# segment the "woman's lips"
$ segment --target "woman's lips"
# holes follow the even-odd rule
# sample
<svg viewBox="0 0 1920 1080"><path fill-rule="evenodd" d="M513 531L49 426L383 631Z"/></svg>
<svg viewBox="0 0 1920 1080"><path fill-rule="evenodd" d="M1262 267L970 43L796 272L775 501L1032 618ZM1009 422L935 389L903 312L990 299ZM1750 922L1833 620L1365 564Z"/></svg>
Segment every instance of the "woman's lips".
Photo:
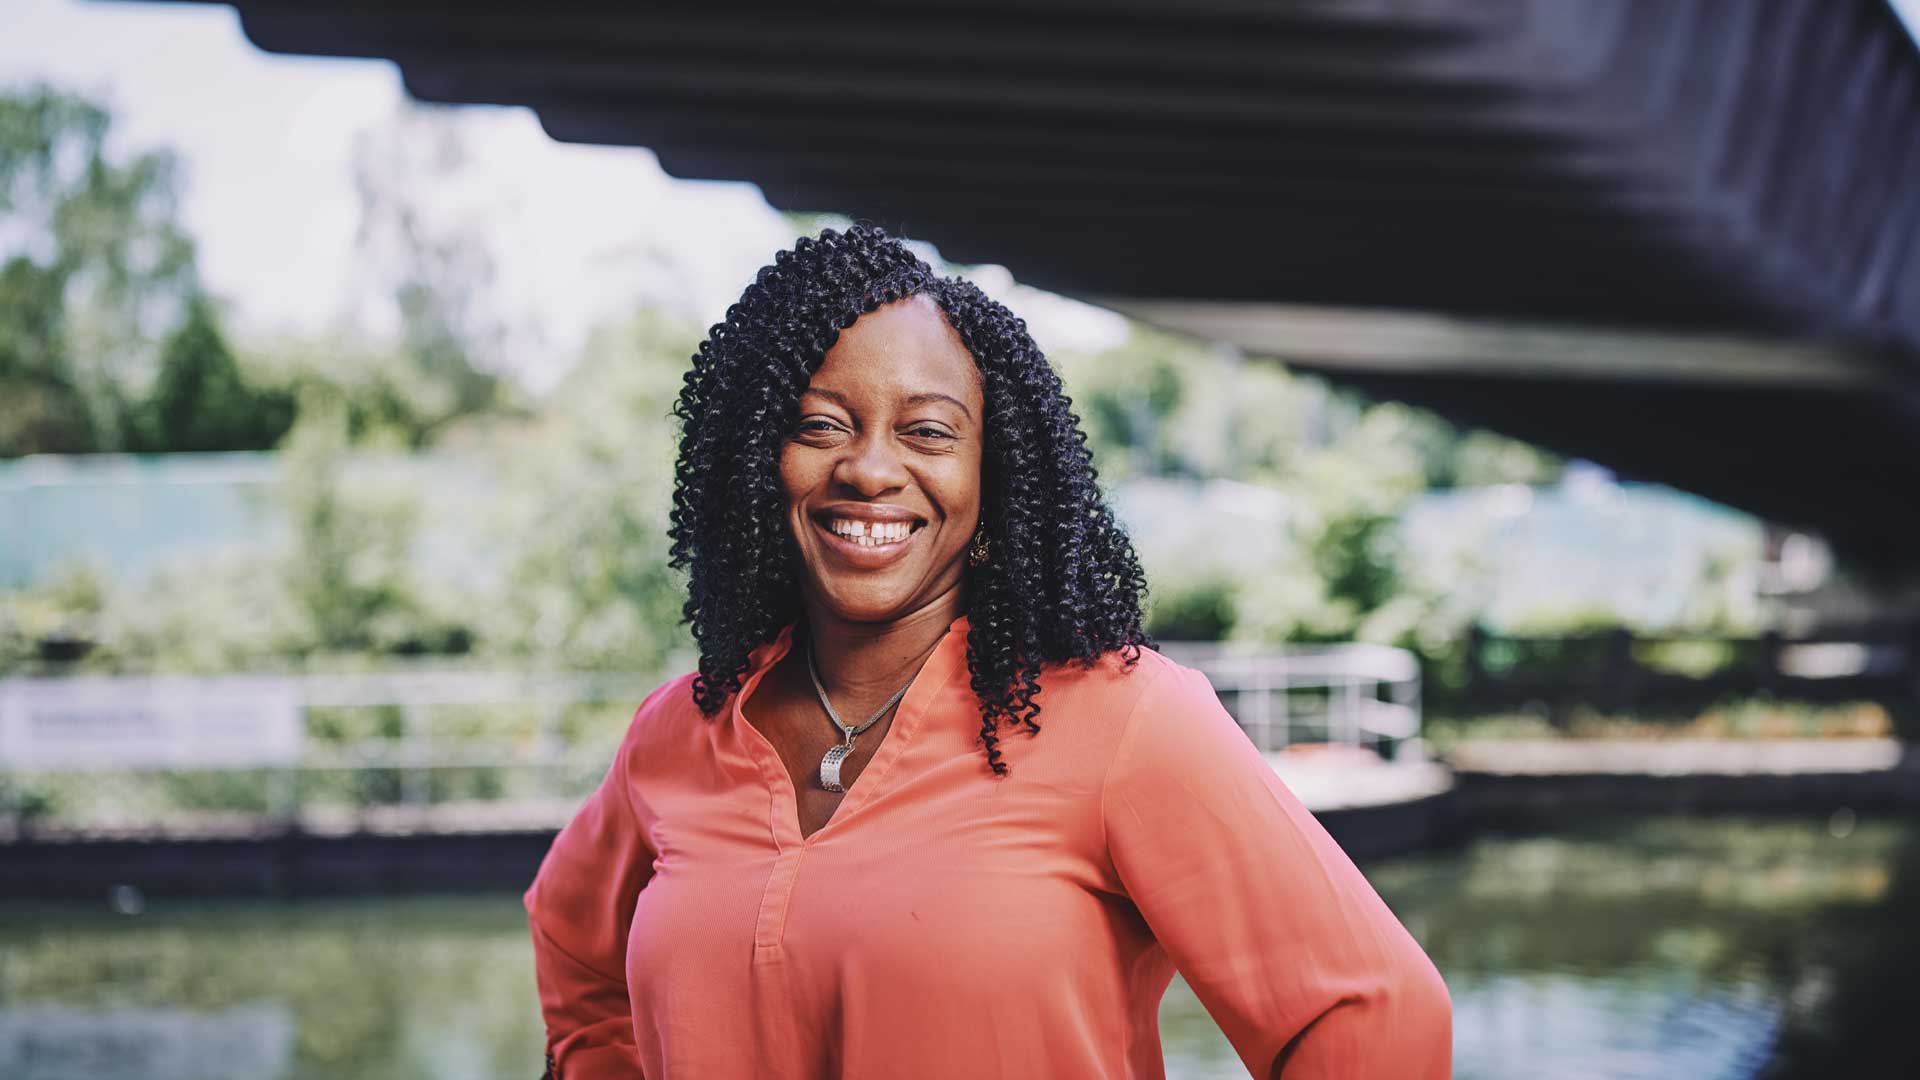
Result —
<svg viewBox="0 0 1920 1080"><path fill-rule="evenodd" d="M834 532L816 519L809 519L822 538L826 549L841 561L859 569L874 569L883 568L899 561L917 542L918 538L925 530L925 526L914 527L905 539L883 544L864 546Z"/></svg>

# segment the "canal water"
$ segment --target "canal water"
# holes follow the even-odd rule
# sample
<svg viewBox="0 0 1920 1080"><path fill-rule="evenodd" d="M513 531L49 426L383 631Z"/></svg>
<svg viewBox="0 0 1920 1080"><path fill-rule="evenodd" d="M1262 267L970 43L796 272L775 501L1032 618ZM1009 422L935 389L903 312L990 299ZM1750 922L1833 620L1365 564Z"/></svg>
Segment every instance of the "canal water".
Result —
<svg viewBox="0 0 1920 1080"><path fill-rule="evenodd" d="M1455 1000L1457 1078L1466 1079L1920 1077L1920 822L1841 813L1814 817L1612 818L1535 835L1485 834L1460 848L1370 863L1367 873L1443 971ZM301 903L143 904L130 895L95 910L0 908L0 1075L13 1080L252 1080L330 1078L416 1080L536 1077L542 1047L523 919L515 896ZM1246 1073L1191 992L1177 978L1161 1013L1169 1077L1246 1077Z"/></svg>

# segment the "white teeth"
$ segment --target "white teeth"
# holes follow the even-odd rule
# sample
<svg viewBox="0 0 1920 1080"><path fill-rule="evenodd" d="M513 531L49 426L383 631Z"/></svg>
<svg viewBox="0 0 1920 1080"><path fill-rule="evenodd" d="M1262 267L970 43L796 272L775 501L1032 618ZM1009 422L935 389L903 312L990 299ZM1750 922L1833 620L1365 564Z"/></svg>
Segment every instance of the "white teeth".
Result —
<svg viewBox="0 0 1920 1080"><path fill-rule="evenodd" d="M862 546L878 546L905 540L912 532L911 524L904 522L871 522L854 519L832 519L828 525L831 531Z"/></svg>

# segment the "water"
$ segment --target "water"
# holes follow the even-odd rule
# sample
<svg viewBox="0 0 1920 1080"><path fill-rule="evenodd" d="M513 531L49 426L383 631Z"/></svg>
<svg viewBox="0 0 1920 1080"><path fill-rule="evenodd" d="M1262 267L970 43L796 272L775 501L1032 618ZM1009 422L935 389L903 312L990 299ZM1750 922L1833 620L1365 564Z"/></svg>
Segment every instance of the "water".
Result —
<svg viewBox="0 0 1920 1080"><path fill-rule="evenodd" d="M1543 835L1486 835L1463 848L1371 864L1369 876L1442 968L1456 1003L1456 1075L1462 1079L1920 1077L1920 993L1910 976L1920 965L1920 822L1847 816L1831 818L1617 818ZM0 909L0 1075L16 1080L263 1080L267 1078L526 1078L539 1074L541 1039L522 915L515 896L283 904L120 904L134 913ZM1170 1077L1244 1077L1246 1072L1189 990L1176 979L1161 1013Z"/></svg>

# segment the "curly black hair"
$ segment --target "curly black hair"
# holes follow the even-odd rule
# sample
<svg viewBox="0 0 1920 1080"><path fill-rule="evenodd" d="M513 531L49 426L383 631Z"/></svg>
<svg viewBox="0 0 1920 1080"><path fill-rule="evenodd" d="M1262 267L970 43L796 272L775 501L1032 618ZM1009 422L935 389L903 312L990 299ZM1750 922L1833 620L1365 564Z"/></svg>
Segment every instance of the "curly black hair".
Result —
<svg viewBox="0 0 1920 1080"><path fill-rule="evenodd" d="M1038 676L1044 666L1074 661L1089 669L1104 652L1119 649L1129 669L1154 642L1141 625L1145 578L1129 540L1102 497L1085 437L1060 382L1021 319L965 279L940 276L882 228L864 222L799 240L764 267L699 346L672 414L682 426L671 521L671 564L690 573L683 614L702 653L692 697L705 715L715 715L742 685L750 653L802 614L777 459L798 418L800 394L844 328L882 305L924 292L937 302L983 375L986 430L982 469L982 518L992 555L966 572L967 664L982 713L980 735L990 769L1006 776L996 729L1003 722L1039 732Z"/></svg>

